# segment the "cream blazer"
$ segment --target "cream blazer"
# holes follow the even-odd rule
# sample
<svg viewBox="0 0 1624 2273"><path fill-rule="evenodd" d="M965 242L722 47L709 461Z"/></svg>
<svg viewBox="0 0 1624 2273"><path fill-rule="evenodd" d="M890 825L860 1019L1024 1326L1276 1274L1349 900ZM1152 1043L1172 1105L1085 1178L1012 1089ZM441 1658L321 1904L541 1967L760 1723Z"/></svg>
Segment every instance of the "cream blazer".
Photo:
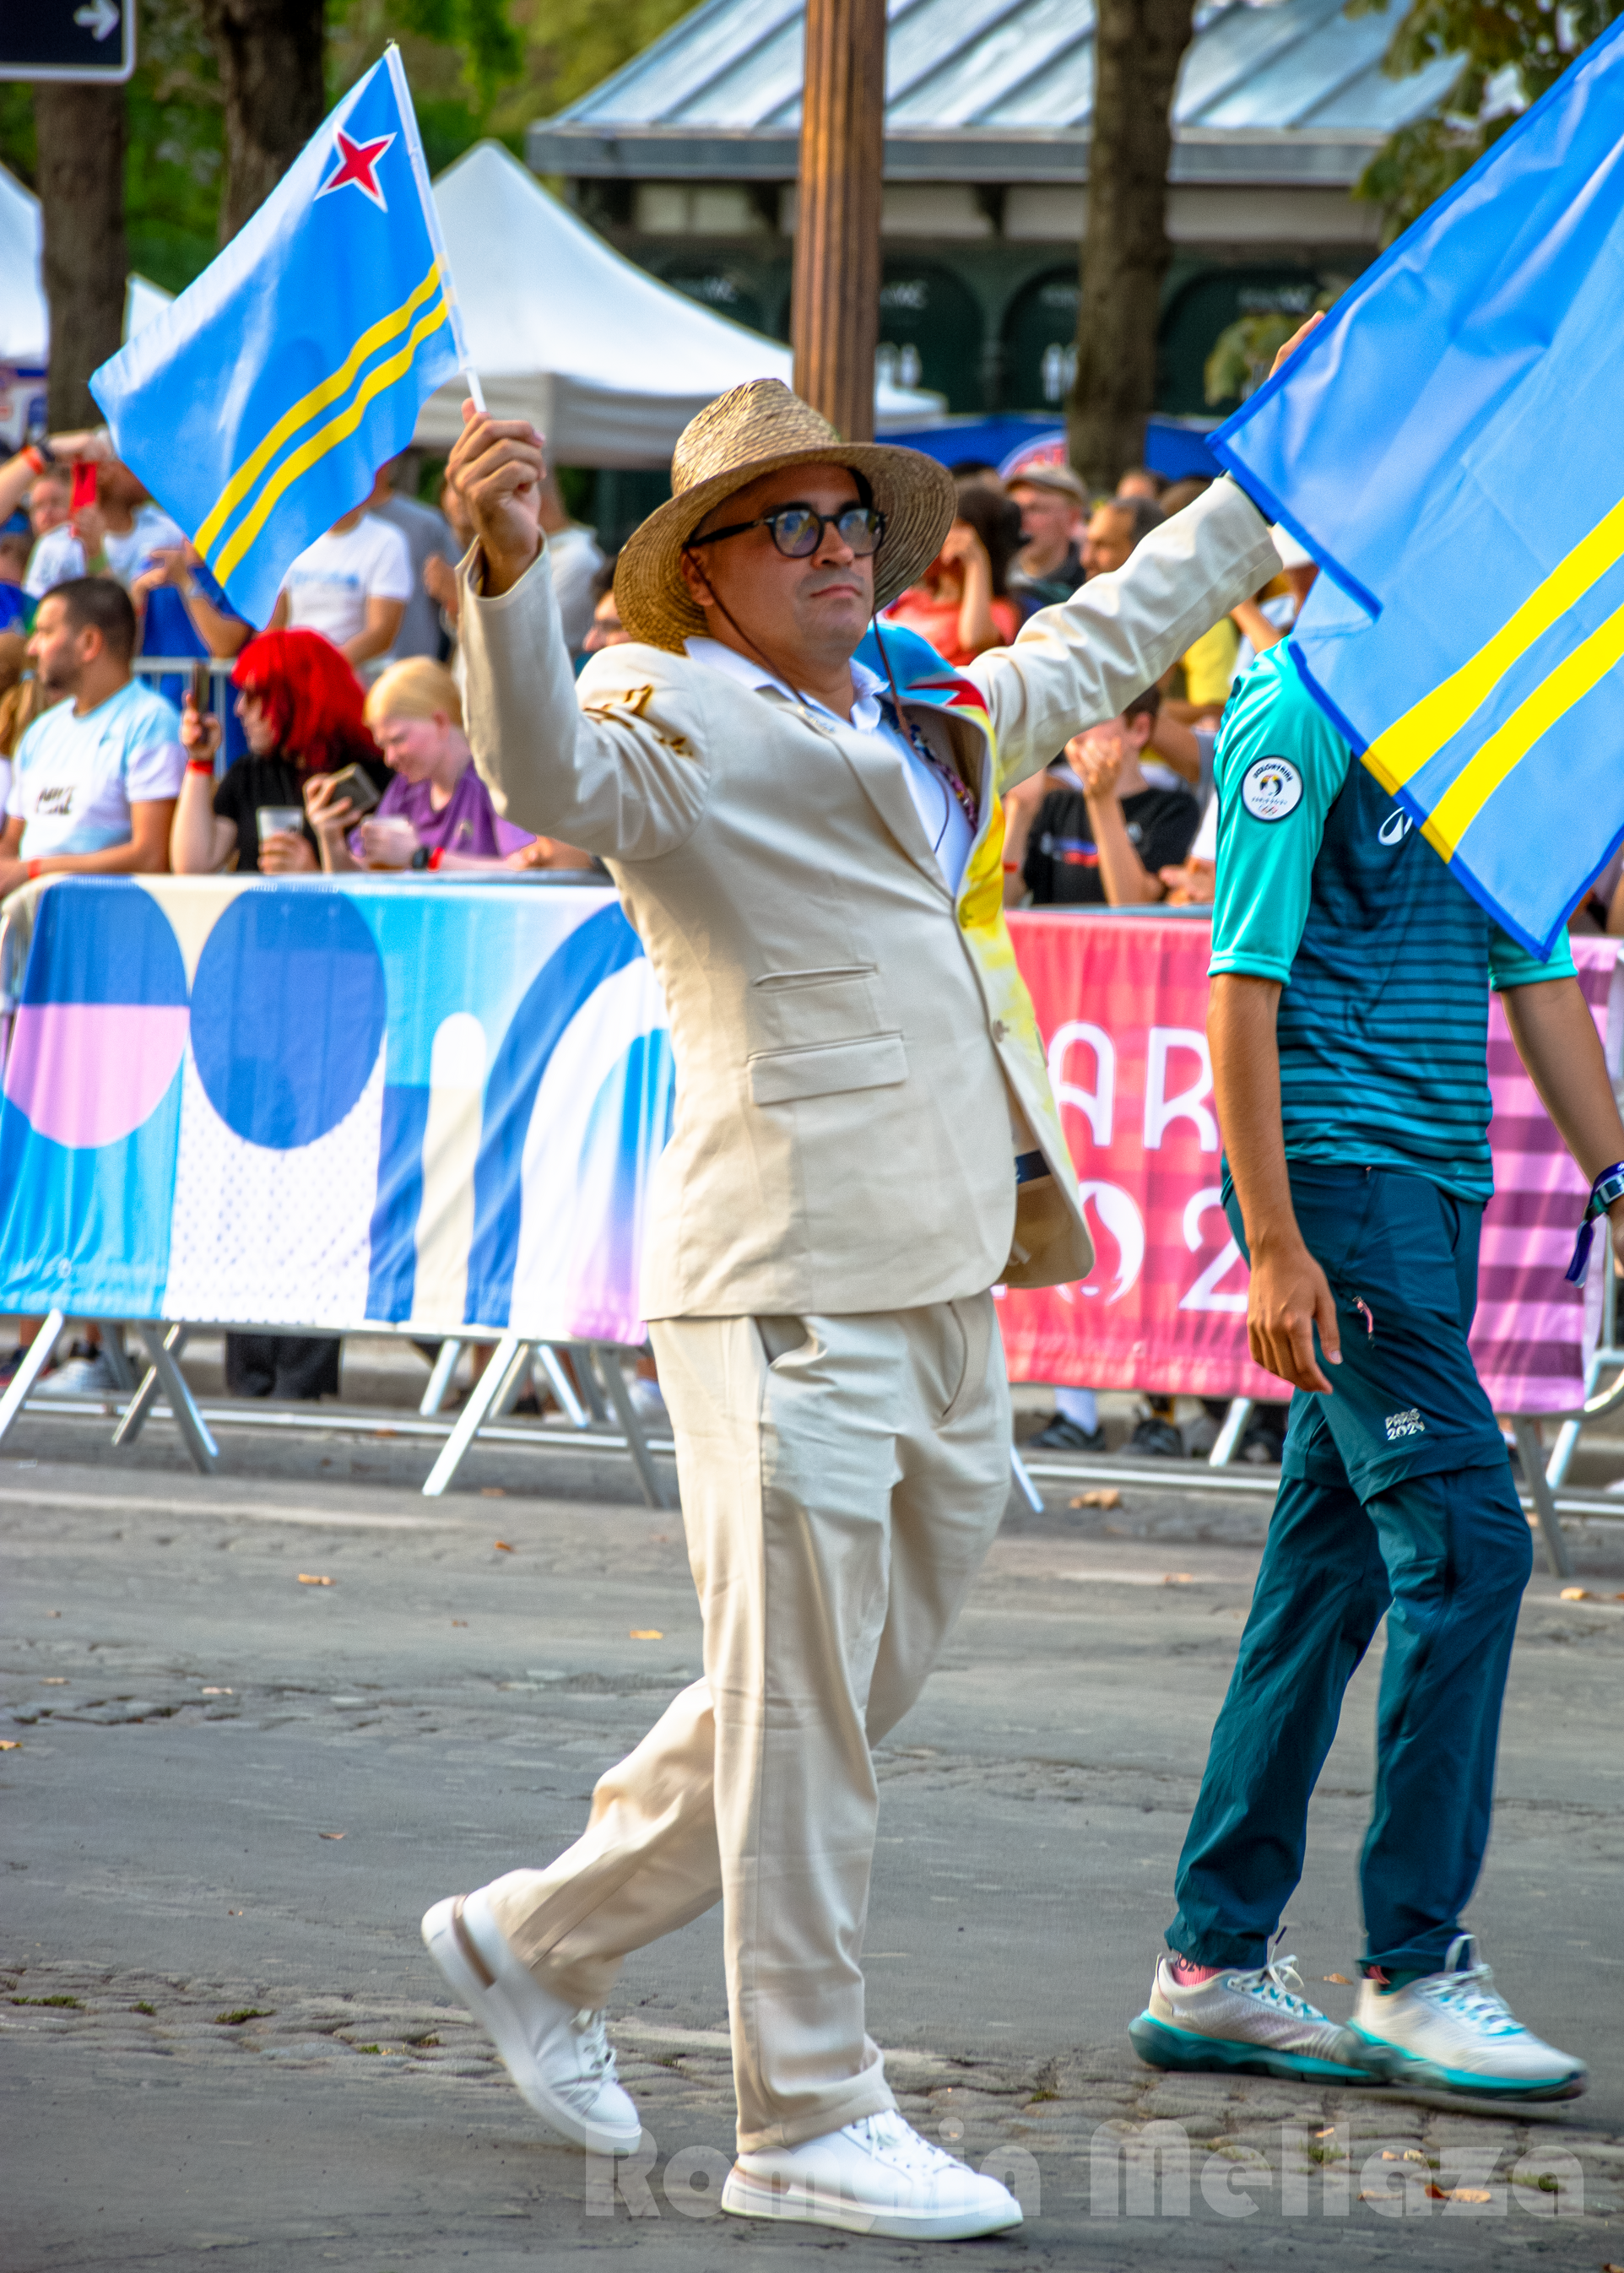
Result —
<svg viewBox="0 0 1624 2273"><path fill-rule="evenodd" d="M518 825L603 857L665 992L678 1078L673 1135L657 1168L641 1294L645 1317L856 1313L907 1309L985 1290L1074 1281L1094 1256L1031 1003L1016 966L1002 905L1003 816L996 791L1049 763L1075 732L1118 713L1228 610L1278 570L1262 517L1227 478L1140 544L1124 567L1034 617L1015 642L959 671L949 704L906 703L921 734L977 791L981 820L958 895L946 887L896 755L786 696L751 688L681 655L633 642L602 651L574 679L545 554L507 594L482 596L477 550L462 563L467 722L475 759L499 809ZM1016 1188L1011 1155L1038 1147L1053 1176Z"/></svg>

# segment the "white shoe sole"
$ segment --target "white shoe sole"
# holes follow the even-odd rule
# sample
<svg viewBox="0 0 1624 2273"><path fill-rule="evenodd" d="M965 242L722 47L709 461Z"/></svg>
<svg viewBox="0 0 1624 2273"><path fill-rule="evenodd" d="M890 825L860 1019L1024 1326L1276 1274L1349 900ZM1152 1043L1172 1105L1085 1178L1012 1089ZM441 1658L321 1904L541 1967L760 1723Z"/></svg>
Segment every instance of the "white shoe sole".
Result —
<svg viewBox="0 0 1624 2273"><path fill-rule="evenodd" d="M1508 2077L1447 2067L1399 2044L1360 2030L1391 2056L1393 2082L1459 2096L1500 2099L1555 2100L1582 2097L1588 2086L1588 2069L1580 2062L1543 2076Z"/></svg>
<svg viewBox="0 0 1624 2273"><path fill-rule="evenodd" d="M462 1896L435 1903L423 1917L421 1930L425 1946L451 1991L490 2036L515 2085L528 2104L566 2139L592 2153L622 2156L635 2152L640 2142L643 2129L587 2123L569 2104L550 2092L510 2001L475 1945L461 1913Z"/></svg>
<svg viewBox="0 0 1624 2273"><path fill-rule="evenodd" d="M721 2188L721 2209L730 2215L757 2219L810 2224L882 2238L939 2241L972 2239L1011 2230L1024 2222L1018 2202L1010 2213L929 2214L871 2208L848 2195L830 2193L754 2175L735 2165Z"/></svg>

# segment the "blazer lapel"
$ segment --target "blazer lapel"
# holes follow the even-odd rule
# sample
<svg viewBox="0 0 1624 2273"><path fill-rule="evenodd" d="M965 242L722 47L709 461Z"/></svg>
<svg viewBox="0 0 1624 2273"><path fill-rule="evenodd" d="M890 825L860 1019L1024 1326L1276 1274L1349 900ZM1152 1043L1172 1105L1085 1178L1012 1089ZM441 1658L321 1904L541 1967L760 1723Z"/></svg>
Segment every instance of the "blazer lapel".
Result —
<svg viewBox="0 0 1624 2273"><path fill-rule="evenodd" d="M764 698L794 712L804 723L827 736L845 759L898 846L945 896L951 896L909 786L903 759L876 737L853 730L844 731L809 709L793 705L777 689L763 687Z"/></svg>

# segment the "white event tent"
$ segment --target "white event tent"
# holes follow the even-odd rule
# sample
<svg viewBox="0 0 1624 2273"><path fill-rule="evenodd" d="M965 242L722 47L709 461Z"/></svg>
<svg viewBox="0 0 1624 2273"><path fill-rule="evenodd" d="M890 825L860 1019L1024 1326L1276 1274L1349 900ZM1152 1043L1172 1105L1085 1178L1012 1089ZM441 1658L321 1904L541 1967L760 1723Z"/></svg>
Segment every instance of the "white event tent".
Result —
<svg viewBox="0 0 1624 2273"><path fill-rule="evenodd" d="M14 371L42 371L48 359L49 313L41 276L41 225L39 200L0 166L0 365ZM132 273L127 282L124 333L126 340L171 300L173 296L139 275Z"/></svg>
<svg viewBox="0 0 1624 2273"><path fill-rule="evenodd" d="M528 418L544 432L556 461L590 468L664 468L685 424L714 396L750 378L791 378L790 349L720 317L628 261L549 193L505 147L489 141L476 146L441 176L433 188L473 366L494 416ZM882 385L876 391L876 424L915 428L930 423L945 407L936 394ZM428 446L446 447L461 430L462 385L441 388L424 408L415 439Z"/></svg>

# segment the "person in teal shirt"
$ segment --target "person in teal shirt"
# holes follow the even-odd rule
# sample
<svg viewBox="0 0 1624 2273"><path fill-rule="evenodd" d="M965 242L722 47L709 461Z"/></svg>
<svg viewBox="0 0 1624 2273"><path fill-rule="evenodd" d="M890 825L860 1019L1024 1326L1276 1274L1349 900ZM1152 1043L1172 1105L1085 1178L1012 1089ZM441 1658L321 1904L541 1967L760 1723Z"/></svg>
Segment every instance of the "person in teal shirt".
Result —
<svg viewBox="0 0 1624 2273"><path fill-rule="evenodd" d="M1500 1704L1531 1548L1503 1440L1468 1350L1483 1205L1492 1192L1485 1036L1490 988L1500 990L1517 1049L1576 1160L1619 1224L1624 1195L1624 1130L1565 938L1542 964L1508 936L1468 894L1309 694L1288 640L1259 657L1233 693L1214 755L1220 812L1208 1020L1229 1222L1252 1266L1248 1326L1253 1359L1294 1386L1279 1491L1250 1614L1176 1877L1178 1910L1132 2040L1151 2064L1547 2098L1583 2090L1586 2069L1515 2022L1461 1922L1487 1843ZM1359 1868L1367 1943L1351 2025L1321 2014L1271 1947L1302 1870L1309 1799L1335 1732L1345 1687L1385 1614L1388 1624L1379 1705L1375 1802Z"/></svg>

